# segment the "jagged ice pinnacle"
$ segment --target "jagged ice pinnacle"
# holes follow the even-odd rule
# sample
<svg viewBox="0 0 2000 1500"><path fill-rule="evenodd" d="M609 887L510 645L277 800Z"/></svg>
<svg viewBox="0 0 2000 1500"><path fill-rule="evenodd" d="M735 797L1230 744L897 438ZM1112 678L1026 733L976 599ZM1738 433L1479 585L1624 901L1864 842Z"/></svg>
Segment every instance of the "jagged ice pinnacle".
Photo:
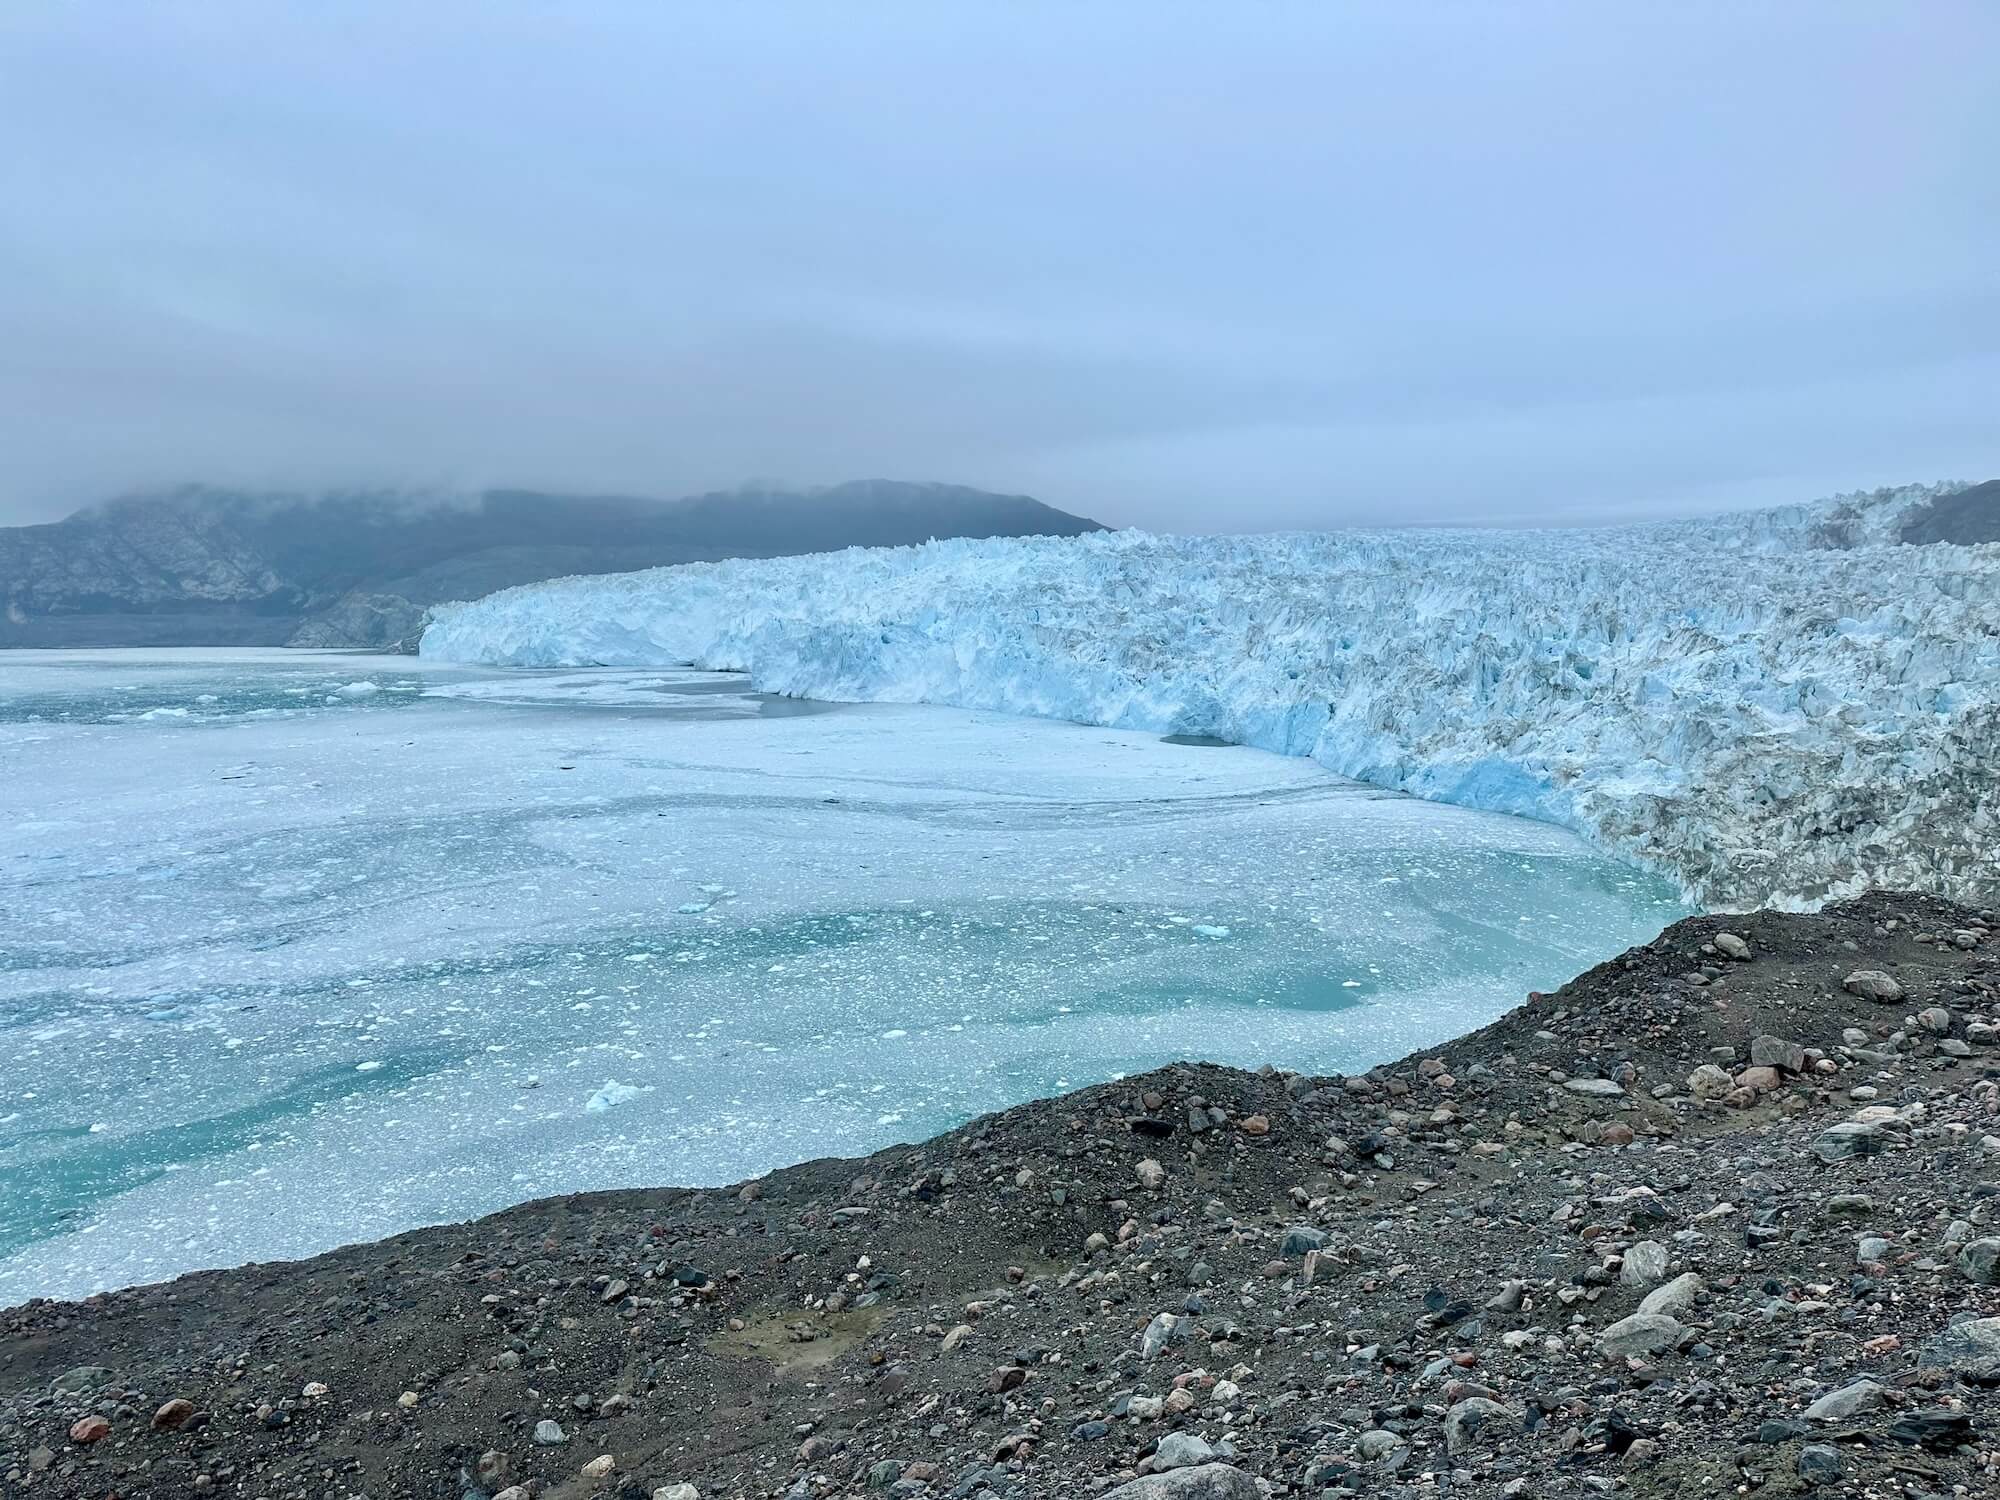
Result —
<svg viewBox="0 0 2000 1500"><path fill-rule="evenodd" d="M1232 537L1159 537L1131 531L1076 538L976 541L686 566L534 585L439 609L422 640L423 656L500 665L691 665L748 672L762 691L842 701L927 702L1218 738L1312 759L1345 776L1435 799L1561 823L1603 848L1674 876L1705 905L1808 904L1884 882L1962 895L1993 890L2000 837L2000 546L1905 546L1892 541L1900 518L1945 487L1915 487L1705 521L1578 531L1371 531Z"/></svg>

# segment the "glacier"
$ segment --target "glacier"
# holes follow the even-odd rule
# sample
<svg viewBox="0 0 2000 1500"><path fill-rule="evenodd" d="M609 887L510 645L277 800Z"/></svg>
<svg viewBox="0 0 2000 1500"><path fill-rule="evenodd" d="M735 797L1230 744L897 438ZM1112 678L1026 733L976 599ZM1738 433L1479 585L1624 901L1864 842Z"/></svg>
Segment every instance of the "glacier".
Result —
<svg viewBox="0 0 2000 1500"><path fill-rule="evenodd" d="M1391 530L1184 538L1128 531L1069 538L934 541L920 546L689 565L532 585L436 609L420 643L422 657L508 667L692 667L747 673L758 691L809 699L938 704L1217 739L1310 759L1343 776L1423 797L1560 824L1607 852L1673 877L1690 899L1711 907L1804 906L1881 883L1983 897L1994 891L2000 831L2000 546L1900 545L1900 520L1951 486L1917 486L1704 520L1567 531Z"/></svg>

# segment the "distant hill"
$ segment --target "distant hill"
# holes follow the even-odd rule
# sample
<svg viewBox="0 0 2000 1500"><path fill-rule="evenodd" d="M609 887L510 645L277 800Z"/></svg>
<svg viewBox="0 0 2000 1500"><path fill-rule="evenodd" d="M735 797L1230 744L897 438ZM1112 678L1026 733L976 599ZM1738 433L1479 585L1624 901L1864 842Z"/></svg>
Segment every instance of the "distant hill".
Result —
<svg viewBox="0 0 2000 1500"><path fill-rule="evenodd" d="M426 606L544 579L733 557L776 556L951 537L1079 534L1104 528L1034 500L953 485L868 479L805 492L754 488L669 501L498 490L454 497L375 491L296 495L190 487L110 501L51 524L0 529L0 646L265 645L392 647L412 643Z"/></svg>
<svg viewBox="0 0 2000 1500"><path fill-rule="evenodd" d="M1951 543L1969 545L2000 541L2000 480L1993 480L1938 497L1906 520L1900 533L1900 541L1913 544Z"/></svg>

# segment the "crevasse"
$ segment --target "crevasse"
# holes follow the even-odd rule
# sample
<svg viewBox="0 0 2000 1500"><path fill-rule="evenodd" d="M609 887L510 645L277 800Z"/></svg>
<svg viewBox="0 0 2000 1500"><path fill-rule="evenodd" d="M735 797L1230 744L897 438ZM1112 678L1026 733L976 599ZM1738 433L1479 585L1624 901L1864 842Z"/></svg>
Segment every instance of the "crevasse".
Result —
<svg viewBox="0 0 2000 1500"><path fill-rule="evenodd" d="M1080 537L935 542L916 547L704 564L537 584L438 609L421 642L424 656L501 665L689 665L746 672L763 691L841 701L927 702L1219 738L1312 759L1343 775L1434 799L1556 822L1607 850L1678 877L1691 898L1711 906L1803 905L1884 883L1987 898L1995 888L2000 825L2000 547L1904 546L1891 542L1899 516L1938 490L1914 488L1703 521L1579 531L1373 531L1171 538L1128 531Z"/></svg>

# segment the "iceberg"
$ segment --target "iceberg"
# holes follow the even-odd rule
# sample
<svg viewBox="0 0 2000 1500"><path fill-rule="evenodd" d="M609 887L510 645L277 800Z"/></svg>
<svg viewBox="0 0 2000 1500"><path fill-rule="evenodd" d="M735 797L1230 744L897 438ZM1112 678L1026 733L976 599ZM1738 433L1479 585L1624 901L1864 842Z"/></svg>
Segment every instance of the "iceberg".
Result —
<svg viewBox="0 0 2000 1500"><path fill-rule="evenodd" d="M759 691L832 701L931 703L1221 740L1310 759L1349 778L1442 801L1556 823L1619 856L1677 879L1690 899L1712 907L1804 906L1885 883L1961 896L1993 890L2000 839L2000 546L1900 545L1901 520L1950 486L1912 487L1698 521L1568 531L1388 530L1186 538L1129 531L1063 538L934 541L920 546L689 565L531 585L436 609L420 644L423 657L500 666L694 667L746 673Z"/></svg>
<svg viewBox="0 0 2000 1500"><path fill-rule="evenodd" d="M600 1113L638 1098L649 1090L643 1087L623 1084L615 1080L609 1080L589 1097L584 1106L585 1112Z"/></svg>

